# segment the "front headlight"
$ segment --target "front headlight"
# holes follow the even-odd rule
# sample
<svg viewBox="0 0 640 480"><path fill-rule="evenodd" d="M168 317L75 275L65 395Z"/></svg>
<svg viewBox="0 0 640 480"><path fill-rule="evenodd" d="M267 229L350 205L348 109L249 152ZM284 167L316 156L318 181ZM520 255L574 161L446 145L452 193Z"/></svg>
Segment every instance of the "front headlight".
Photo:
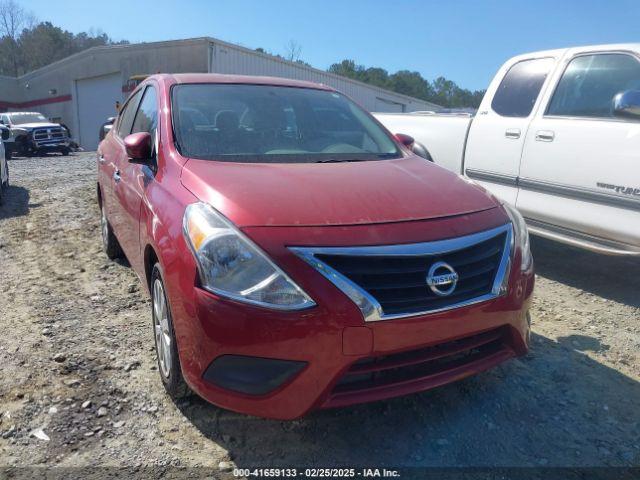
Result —
<svg viewBox="0 0 640 480"><path fill-rule="evenodd" d="M299 287L252 242L227 219L206 203L196 203L188 206L185 211L183 223L184 233L197 261L200 278L204 288L219 295L248 303L281 310L296 310L311 307L316 303Z"/></svg>
<svg viewBox="0 0 640 480"><path fill-rule="evenodd" d="M532 256L530 248L530 243L528 229L522 215L513 207L505 203L502 205L511 219L513 225L515 237L515 243L519 246L522 253L521 270L525 271L529 269L532 263Z"/></svg>

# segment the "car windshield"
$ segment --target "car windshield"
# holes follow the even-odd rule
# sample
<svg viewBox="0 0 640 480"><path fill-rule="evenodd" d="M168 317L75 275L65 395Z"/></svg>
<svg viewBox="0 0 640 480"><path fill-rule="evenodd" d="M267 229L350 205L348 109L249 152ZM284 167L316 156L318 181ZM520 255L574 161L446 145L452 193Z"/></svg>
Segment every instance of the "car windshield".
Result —
<svg viewBox="0 0 640 480"><path fill-rule="evenodd" d="M185 84L174 86L172 94L173 120L177 146L182 155L193 158L234 162L273 163L298 163L378 160L402 157L401 153L386 131L364 111L342 95L332 91L304 88L239 84Z"/></svg>
<svg viewBox="0 0 640 480"><path fill-rule="evenodd" d="M48 121L42 114L36 113L18 113L16 114L11 114L10 117L11 123L17 125L33 123L37 123L48 122Z"/></svg>

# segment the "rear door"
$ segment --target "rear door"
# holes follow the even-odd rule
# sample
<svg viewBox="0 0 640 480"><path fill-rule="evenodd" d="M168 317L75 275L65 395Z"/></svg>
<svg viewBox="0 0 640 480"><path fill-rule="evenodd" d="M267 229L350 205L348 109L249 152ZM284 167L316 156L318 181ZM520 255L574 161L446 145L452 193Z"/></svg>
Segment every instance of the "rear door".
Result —
<svg viewBox="0 0 640 480"><path fill-rule="evenodd" d="M122 139L130 133L139 101L142 93L137 91L127 102L123 107L110 135L99 145L98 156L99 167L98 172L99 183L101 187L103 206L106 210L107 218L112 227L117 238L121 240L123 233L118 230L122 222L119 217L121 210L117 204L118 200L114 193L116 184L120 182L120 166L124 145Z"/></svg>
<svg viewBox="0 0 640 480"><path fill-rule="evenodd" d="M148 181L153 178L153 173L147 165L142 165L130 162L123 143L120 139L118 147L118 168L120 180L114 183L114 196L118 212L116 216L116 224L114 228L119 234L118 238L125 253L132 265L137 266L141 261L141 257L139 237L139 223L141 203ZM158 103L156 88L152 85L148 85L144 90L134 116L130 133L147 132L151 134L152 139L156 138Z"/></svg>
<svg viewBox="0 0 640 480"><path fill-rule="evenodd" d="M472 122L467 141L464 164L466 175L482 184L497 196L515 206L517 195L517 181L523 144L531 118L539 102L539 97L555 64L554 52L549 52L530 57L518 57L504 65L494 79L483 99L479 112Z"/></svg>
<svg viewBox="0 0 640 480"><path fill-rule="evenodd" d="M553 86L545 95L544 104L533 120L526 138L520 176L520 189L517 206L532 226L576 236L587 235L586 240L603 240L607 243L640 246L640 124L638 120L618 118L613 115L613 98L617 93L628 90L640 90L640 59L636 53L627 51L594 52L575 49L568 52L553 80Z"/></svg>

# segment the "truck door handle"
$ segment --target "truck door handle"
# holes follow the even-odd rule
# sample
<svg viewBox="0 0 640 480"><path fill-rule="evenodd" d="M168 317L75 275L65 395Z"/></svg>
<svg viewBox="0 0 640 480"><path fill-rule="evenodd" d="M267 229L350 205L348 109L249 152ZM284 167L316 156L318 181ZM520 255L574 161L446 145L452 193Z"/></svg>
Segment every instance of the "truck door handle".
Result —
<svg viewBox="0 0 640 480"><path fill-rule="evenodd" d="M113 178L116 183L119 183L121 179L120 172L119 170L116 170L113 175Z"/></svg>
<svg viewBox="0 0 640 480"><path fill-rule="evenodd" d="M553 141L555 137L555 133L552 131L543 130L541 131L536 132L535 139L536 141L551 142Z"/></svg>
<svg viewBox="0 0 640 480"><path fill-rule="evenodd" d="M521 130L516 128L512 128L514 129L507 129L505 132L505 137L511 139L519 139L521 135Z"/></svg>

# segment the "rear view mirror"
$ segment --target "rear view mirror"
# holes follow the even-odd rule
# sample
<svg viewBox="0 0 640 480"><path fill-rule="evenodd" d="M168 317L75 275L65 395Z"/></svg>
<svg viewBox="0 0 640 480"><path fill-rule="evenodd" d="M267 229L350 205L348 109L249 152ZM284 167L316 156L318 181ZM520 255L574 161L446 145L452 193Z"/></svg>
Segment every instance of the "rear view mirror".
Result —
<svg viewBox="0 0 640 480"><path fill-rule="evenodd" d="M411 149L415 141L414 138L408 135L400 133L395 133L395 138L406 147L410 149Z"/></svg>
<svg viewBox="0 0 640 480"><path fill-rule="evenodd" d="M139 132L127 136L124 140L125 148L130 162L135 163L146 164L150 162L151 156L151 146L152 146L150 133L146 132Z"/></svg>
<svg viewBox="0 0 640 480"><path fill-rule="evenodd" d="M636 119L640 120L640 91L636 90L629 90L627 91L621 92L616 95L613 100L613 114L618 117Z"/></svg>
<svg viewBox="0 0 640 480"><path fill-rule="evenodd" d="M0 128L1 132L1 136L2 140L8 140L10 136L10 130L4 126Z"/></svg>

